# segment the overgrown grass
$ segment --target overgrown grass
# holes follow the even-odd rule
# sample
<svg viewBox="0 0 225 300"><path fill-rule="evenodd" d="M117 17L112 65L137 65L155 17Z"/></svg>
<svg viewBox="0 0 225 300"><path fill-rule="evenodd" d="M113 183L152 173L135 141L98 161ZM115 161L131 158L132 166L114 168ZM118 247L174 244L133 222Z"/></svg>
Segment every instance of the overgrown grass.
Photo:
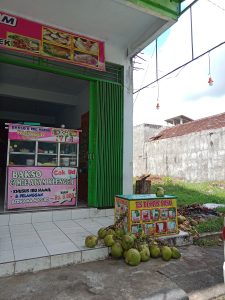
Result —
<svg viewBox="0 0 225 300"><path fill-rule="evenodd" d="M217 238L217 239L208 238L206 239L202 239L196 240L195 239L194 244L199 246L201 247L210 246L221 245L221 239Z"/></svg>
<svg viewBox="0 0 225 300"><path fill-rule="evenodd" d="M157 186L161 186L165 189L165 194L177 196L177 200L178 206L185 205L189 205L195 203L203 204L206 203L210 203L225 204L225 182L213 182L193 183L187 182L180 180L175 180L167 177L162 179L161 183L156 183L152 182L151 189L151 193L155 193Z"/></svg>
<svg viewBox="0 0 225 300"><path fill-rule="evenodd" d="M225 207L220 207L216 208L216 211L224 215L225 217ZM224 202L224 204L225 204L225 203Z"/></svg>
<svg viewBox="0 0 225 300"><path fill-rule="evenodd" d="M214 232L218 232L222 231L224 221L224 217L214 217L209 219L205 222L201 223L196 226L196 228L199 233Z"/></svg>

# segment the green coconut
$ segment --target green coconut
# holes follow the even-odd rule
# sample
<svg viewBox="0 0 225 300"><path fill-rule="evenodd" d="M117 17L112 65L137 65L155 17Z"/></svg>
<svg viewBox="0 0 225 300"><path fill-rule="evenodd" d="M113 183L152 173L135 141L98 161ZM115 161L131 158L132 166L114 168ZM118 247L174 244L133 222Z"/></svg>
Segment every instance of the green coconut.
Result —
<svg viewBox="0 0 225 300"><path fill-rule="evenodd" d="M122 239L122 246L124 250L128 250L133 247L134 243L134 240L132 236L131 238L131 236L127 234L123 236Z"/></svg>
<svg viewBox="0 0 225 300"><path fill-rule="evenodd" d="M177 259L179 259L181 256L181 254L179 250L175 247L171 247L172 254L172 258Z"/></svg>
<svg viewBox="0 0 225 300"><path fill-rule="evenodd" d="M148 248L150 249L150 253L151 257L156 258L158 258L161 254L160 247L159 249L158 245L152 245Z"/></svg>
<svg viewBox="0 0 225 300"><path fill-rule="evenodd" d="M107 235L115 235L115 231L114 230L110 228L110 229L107 230Z"/></svg>
<svg viewBox="0 0 225 300"><path fill-rule="evenodd" d="M128 250L126 254L126 258L125 259L126 263L132 266L136 266L140 264L141 260L141 256L138 250L133 248L132 248Z"/></svg>
<svg viewBox="0 0 225 300"><path fill-rule="evenodd" d="M134 242L137 238L133 233L130 232L126 234L133 238Z"/></svg>
<svg viewBox="0 0 225 300"><path fill-rule="evenodd" d="M141 256L141 261L145 262L149 260L150 258L150 251L148 246L146 245L142 245L139 247L139 251Z"/></svg>
<svg viewBox="0 0 225 300"><path fill-rule="evenodd" d="M89 248L94 248L97 244L98 240L97 236L93 235L90 235L86 237L85 240L85 246Z"/></svg>
<svg viewBox="0 0 225 300"><path fill-rule="evenodd" d="M98 236L100 239L104 239L105 235L106 237L107 232L105 228L103 227L99 229L98 232Z"/></svg>
<svg viewBox="0 0 225 300"><path fill-rule="evenodd" d="M113 235L109 234L107 234L104 239L104 242L105 246L110 247L115 243L115 241L113 237Z"/></svg>
<svg viewBox="0 0 225 300"><path fill-rule="evenodd" d="M164 188L162 187L157 187L156 192L156 196L159 197L164 197Z"/></svg>
<svg viewBox="0 0 225 300"><path fill-rule="evenodd" d="M162 256L163 260L168 261L172 258L172 253L171 248L167 246L163 246L161 249Z"/></svg>
<svg viewBox="0 0 225 300"><path fill-rule="evenodd" d="M125 231L121 228L117 228L115 231L116 238L117 237L122 237L125 233Z"/></svg>
<svg viewBox="0 0 225 300"><path fill-rule="evenodd" d="M128 250L124 250L123 253L123 257L126 258L126 253L127 255Z"/></svg>
<svg viewBox="0 0 225 300"><path fill-rule="evenodd" d="M123 249L120 243L119 242L115 242L112 246L111 249L111 253L113 257L117 258L121 258L123 255Z"/></svg>

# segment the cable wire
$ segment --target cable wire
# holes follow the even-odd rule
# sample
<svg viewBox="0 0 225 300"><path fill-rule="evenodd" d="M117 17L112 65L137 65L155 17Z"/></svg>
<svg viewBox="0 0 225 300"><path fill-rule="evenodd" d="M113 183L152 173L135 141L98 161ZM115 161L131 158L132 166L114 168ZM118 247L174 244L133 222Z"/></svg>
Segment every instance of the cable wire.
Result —
<svg viewBox="0 0 225 300"><path fill-rule="evenodd" d="M147 67L145 71L145 72L141 85L144 83L147 73L148 70L151 62L151 60L156 50L156 45L153 50L153 52L151 56L149 61L148 62ZM138 96L139 96L139 92L138 92L133 102L133 106L137 100Z"/></svg>
<svg viewBox="0 0 225 300"><path fill-rule="evenodd" d="M224 41L219 44L218 44L210 49L209 49L205 52L196 57L195 58L188 61L182 65L181 65L177 67L171 71L160 77L158 80L160 80L164 78L178 70L181 69L181 68L186 66L192 62L200 58L206 54L225 44L225 41ZM132 93L135 94L148 87L157 82L157 80L154 80L154 81L140 88L134 92Z"/></svg>
<svg viewBox="0 0 225 300"><path fill-rule="evenodd" d="M223 11L225 11L225 8L222 7L216 3L210 0L207 1L209 2L215 6Z"/></svg>

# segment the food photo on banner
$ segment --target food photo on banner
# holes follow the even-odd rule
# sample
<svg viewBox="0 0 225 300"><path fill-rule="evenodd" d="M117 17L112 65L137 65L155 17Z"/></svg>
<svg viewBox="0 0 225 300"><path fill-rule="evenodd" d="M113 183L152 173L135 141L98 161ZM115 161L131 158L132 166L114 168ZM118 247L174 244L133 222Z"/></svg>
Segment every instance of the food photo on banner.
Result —
<svg viewBox="0 0 225 300"><path fill-rule="evenodd" d="M1 11L0 12L1 17L0 28L0 48L17 51L45 58L74 64L103 71L105 70L104 42L88 37L48 26Z"/></svg>

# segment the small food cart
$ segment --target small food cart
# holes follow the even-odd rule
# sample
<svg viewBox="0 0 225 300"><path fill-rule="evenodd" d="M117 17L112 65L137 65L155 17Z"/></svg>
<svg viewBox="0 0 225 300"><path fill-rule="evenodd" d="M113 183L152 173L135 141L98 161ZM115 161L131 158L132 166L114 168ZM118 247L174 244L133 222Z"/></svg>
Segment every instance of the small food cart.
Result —
<svg viewBox="0 0 225 300"><path fill-rule="evenodd" d="M119 195L115 197L115 221L122 218L122 226L125 232L130 232L134 234L139 234L143 232L147 235L156 236L162 236L174 234L178 233L177 216L177 209L176 196L166 195L162 197L158 197L154 194L138 194L136 195Z"/></svg>
<svg viewBox="0 0 225 300"><path fill-rule="evenodd" d="M8 126L8 142L7 165L6 198L5 205L7 209L17 209L34 207L69 206L73 206L77 205L77 178L78 174L77 170L79 162L79 130L34 126L19 124L14 124L10 123Z"/></svg>

